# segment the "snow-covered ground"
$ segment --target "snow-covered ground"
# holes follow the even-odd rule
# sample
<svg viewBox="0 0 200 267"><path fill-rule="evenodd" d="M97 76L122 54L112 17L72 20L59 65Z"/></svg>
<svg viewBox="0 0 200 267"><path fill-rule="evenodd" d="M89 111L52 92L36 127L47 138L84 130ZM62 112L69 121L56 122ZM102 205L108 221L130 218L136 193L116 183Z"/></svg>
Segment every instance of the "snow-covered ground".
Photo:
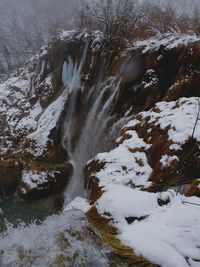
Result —
<svg viewBox="0 0 200 267"><path fill-rule="evenodd" d="M138 136L136 131L130 130L130 127L134 127L139 121L135 119L131 121L124 127L128 129L125 133L128 137L122 142L120 137L118 140L119 144L117 148L107 153L98 154L94 160L105 163L104 168L98 172L93 174L99 179L99 185L102 189L103 195L97 200L96 205L98 212L104 216L111 216L118 231L118 236L122 242L132 248L137 255L141 255L153 262L164 267L186 267L190 266L195 267L200 266L200 199L196 197L186 197L172 190L165 191L161 193L152 193L139 190L152 184L148 181L152 171L148 163L147 157L145 152L152 144L147 144ZM167 132L170 140L174 143L173 149L181 149L181 146L191 137L196 118L198 107L198 102L196 98L182 98L177 101L169 102L159 102L152 110L140 113L138 117L142 121L148 121L151 125L158 126ZM177 156L162 155L161 162L165 167L175 160L179 160ZM200 142L200 121L198 121L194 137Z"/></svg>
<svg viewBox="0 0 200 267"><path fill-rule="evenodd" d="M149 111L140 113L141 117L141 120L146 120L156 126L158 126L162 129L167 131L170 140L173 142L172 149L176 150L180 149L183 144L192 136L196 121L198 116L199 104L198 97L192 97L190 98L181 98L177 101L165 102L161 102L156 104L154 109ZM198 141L200 141L200 120L198 119L196 127L194 133L194 138Z"/></svg>

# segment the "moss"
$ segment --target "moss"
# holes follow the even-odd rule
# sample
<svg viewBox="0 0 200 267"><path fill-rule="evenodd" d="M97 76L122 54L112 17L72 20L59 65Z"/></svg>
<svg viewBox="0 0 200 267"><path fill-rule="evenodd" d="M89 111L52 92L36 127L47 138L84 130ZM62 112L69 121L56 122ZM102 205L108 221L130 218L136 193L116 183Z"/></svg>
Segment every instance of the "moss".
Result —
<svg viewBox="0 0 200 267"><path fill-rule="evenodd" d="M150 262L146 259L144 257L135 255L134 251L130 248L129 247L122 244L120 240L116 237L117 233L117 229L112 225L111 220L105 218L98 214L96 207L92 207L86 214L86 216L89 221L100 233L103 241L110 246L111 246L112 250L112 254L116 261L118 259L128 266L147 267L158 267L159 265L154 264Z"/></svg>

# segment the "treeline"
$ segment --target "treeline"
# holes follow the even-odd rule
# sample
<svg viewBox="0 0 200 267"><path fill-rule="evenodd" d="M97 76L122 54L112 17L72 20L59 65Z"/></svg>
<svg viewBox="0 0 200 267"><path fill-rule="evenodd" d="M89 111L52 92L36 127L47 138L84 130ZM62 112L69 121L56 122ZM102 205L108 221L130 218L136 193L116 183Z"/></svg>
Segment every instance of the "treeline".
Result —
<svg viewBox="0 0 200 267"><path fill-rule="evenodd" d="M51 35L55 34L57 29L86 28L93 30L102 30L109 41L116 40L132 40L135 38L145 38L160 33L172 32L191 33L200 34L200 16L199 9L191 2L190 10L185 11L174 8L174 6L169 4L161 5L159 0L145 0L142 2L138 0L55 0L9 0L0 0L0 74L9 74L14 68L18 67L37 50L48 41Z"/></svg>
<svg viewBox="0 0 200 267"><path fill-rule="evenodd" d="M133 0L101 0L94 2L87 0L81 0L81 6L80 19L82 28L98 29L104 32L108 37L119 36L132 40L136 38L145 38L160 33L174 32L200 34L200 13L197 6L191 4L190 11L179 10L175 9L176 6L169 4L161 5L160 1L152 0L144 0L143 3Z"/></svg>
<svg viewBox="0 0 200 267"><path fill-rule="evenodd" d="M7 74L15 68L21 66L23 62L38 50L43 45L48 42L50 37L58 28L71 29L76 23L77 17L79 13L79 0L13 0L0 0L0 74Z"/></svg>

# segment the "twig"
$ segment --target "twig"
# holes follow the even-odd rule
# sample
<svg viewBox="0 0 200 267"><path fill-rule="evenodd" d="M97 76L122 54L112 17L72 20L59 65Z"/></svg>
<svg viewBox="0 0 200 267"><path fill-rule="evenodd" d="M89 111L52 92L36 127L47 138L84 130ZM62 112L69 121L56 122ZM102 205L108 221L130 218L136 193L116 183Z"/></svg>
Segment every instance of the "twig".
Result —
<svg viewBox="0 0 200 267"><path fill-rule="evenodd" d="M200 204L190 202L184 201L181 202L184 204L188 204L193 205L200 206Z"/></svg>
<svg viewBox="0 0 200 267"><path fill-rule="evenodd" d="M195 123L194 128L193 126L192 138L194 138L195 131L197 126L198 121L200 118L199 119L200 115L200 99L198 96L198 110Z"/></svg>

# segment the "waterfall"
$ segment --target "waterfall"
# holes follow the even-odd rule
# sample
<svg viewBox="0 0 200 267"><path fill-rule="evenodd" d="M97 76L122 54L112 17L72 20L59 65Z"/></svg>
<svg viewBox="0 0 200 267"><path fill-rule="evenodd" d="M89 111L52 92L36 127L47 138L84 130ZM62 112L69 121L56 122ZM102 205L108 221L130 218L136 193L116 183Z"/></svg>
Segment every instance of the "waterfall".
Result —
<svg viewBox="0 0 200 267"><path fill-rule="evenodd" d="M63 65L62 77L62 81L65 88L68 89L69 95L68 103L67 114L65 121L66 121L64 128L64 134L62 142L63 147L65 148L68 153L70 158L71 158L71 149L72 151L71 145L72 141L71 130L76 107L76 101L77 95L81 87L81 73L85 62L89 44L89 40L88 40L84 49L82 59L80 63L79 67L77 67L77 64L74 64L72 59L69 55L67 62L65 61Z"/></svg>
<svg viewBox="0 0 200 267"><path fill-rule="evenodd" d="M107 151L112 148L115 138L121 125L111 129L108 127L108 123L111 118L109 112L112 104L117 94L120 82L118 77L109 77L104 83L100 83L90 89L87 96L85 98L85 104L80 116L83 123L80 127L78 120L77 122L76 105L77 95L81 92L81 73L86 59L88 47L88 42L83 52L83 54L81 62L78 68L72 61L71 57L68 57L68 61L63 64L63 83L69 90L69 95L67 111L64 128L64 132L62 142L63 146L68 153L70 162L72 163L74 170L73 174L65 192L65 204L67 204L78 196L86 197L86 193L84 189L84 181L83 170L88 160L94 157L97 153ZM79 127L79 134L74 145L73 143L73 129Z"/></svg>

